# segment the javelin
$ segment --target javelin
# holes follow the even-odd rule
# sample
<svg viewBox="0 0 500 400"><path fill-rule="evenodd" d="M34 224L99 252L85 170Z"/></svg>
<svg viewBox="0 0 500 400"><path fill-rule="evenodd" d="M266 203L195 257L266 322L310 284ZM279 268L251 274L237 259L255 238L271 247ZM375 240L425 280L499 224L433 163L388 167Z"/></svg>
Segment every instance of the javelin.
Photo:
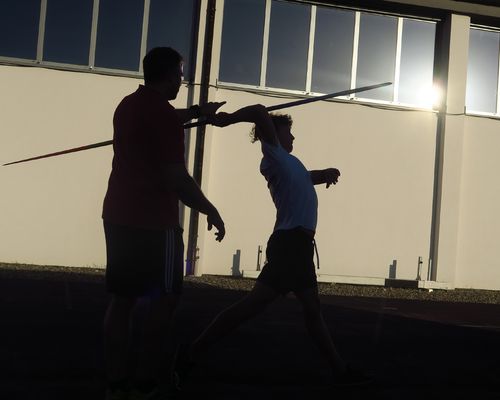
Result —
<svg viewBox="0 0 500 400"><path fill-rule="evenodd" d="M354 93L371 90L387 86L392 84L391 81L379 84L361 87L323 95L280 104L272 106L266 108L267 111L272 111L287 108L336 97L349 95ZM56 152L24 159L3 164L5 166L31 161L46 158L67 154L86 150L105 146L113 144L113 139L105 141ZM184 124L182 128L186 129L197 126L199 126L209 123L205 120L200 120L193 123Z"/></svg>

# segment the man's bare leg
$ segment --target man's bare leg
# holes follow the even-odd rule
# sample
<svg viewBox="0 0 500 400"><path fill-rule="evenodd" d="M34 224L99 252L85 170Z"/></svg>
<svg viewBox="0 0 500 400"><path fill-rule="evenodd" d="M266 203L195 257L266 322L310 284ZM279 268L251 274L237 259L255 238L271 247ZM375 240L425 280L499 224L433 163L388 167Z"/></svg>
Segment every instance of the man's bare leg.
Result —
<svg viewBox="0 0 500 400"><path fill-rule="evenodd" d="M113 295L106 312L104 324L105 357L107 377L110 382L115 382L126 379L129 373L128 369L128 363L131 314L137 299L133 297L129 298Z"/></svg>
<svg viewBox="0 0 500 400"><path fill-rule="evenodd" d="M175 311L179 300L178 295L168 294L161 297L150 300L149 306L145 316L139 351L138 366L135 379L139 382L156 382L162 379L162 366L164 366L164 359L167 341L170 336L172 320Z"/></svg>

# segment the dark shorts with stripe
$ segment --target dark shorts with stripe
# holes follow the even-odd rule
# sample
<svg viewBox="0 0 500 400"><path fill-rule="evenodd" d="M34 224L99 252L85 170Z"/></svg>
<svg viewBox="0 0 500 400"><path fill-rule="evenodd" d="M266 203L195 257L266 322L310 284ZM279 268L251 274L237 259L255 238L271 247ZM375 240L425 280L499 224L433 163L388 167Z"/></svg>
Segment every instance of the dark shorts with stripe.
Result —
<svg viewBox="0 0 500 400"><path fill-rule="evenodd" d="M317 287L317 281L313 259L314 255L314 239L300 228L288 230L279 230L274 232L267 243L266 254L267 261L257 279L258 281L275 290L276 292L284 295L289 292L299 292L306 289Z"/></svg>
<svg viewBox="0 0 500 400"><path fill-rule="evenodd" d="M169 293L180 294L182 290L184 271L183 258L184 248L181 227L169 228L162 230L152 230L111 224L105 221L104 226L107 255L106 278L106 287L109 293L126 297L138 297L143 296L156 297Z"/></svg>

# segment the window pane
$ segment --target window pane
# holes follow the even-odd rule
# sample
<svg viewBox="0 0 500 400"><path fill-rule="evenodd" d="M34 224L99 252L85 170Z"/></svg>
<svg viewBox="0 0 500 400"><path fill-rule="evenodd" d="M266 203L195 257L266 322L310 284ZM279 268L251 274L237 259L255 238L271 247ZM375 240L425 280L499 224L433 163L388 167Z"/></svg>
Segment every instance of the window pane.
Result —
<svg viewBox="0 0 500 400"><path fill-rule="evenodd" d="M262 46L265 11L265 0L226 0L224 6L224 12L221 51L219 73L219 79L223 82L230 82L254 85L259 85L260 81L262 50Z"/></svg>
<svg viewBox="0 0 500 400"><path fill-rule="evenodd" d="M174 48L183 56L184 62L184 75L185 79L189 79L192 73L191 62L191 51L193 46L194 36L194 28L195 6L198 0L185 0L181 1L175 0L151 0L150 5L147 47L148 51L155 47L165 46Z"/></svg>
<svg viewBox="0 0 500 400"><path fill-rule="evenodd" d="M358 87L380 83L388 81L394 82L395 62L397 35L397 18L377 15L371 15L363 13L361 15L356 86ZM363 92L360 97L381 100L391 101L393 98L393 86L391 85L374 90Z"/></svg>
<svg viewBox="0 0 500 400"><path fill-rule="evenodd" d="M88 65L90 42L92 18L93 0L81 0L77 1L57 0L48 0L45 28L44 45L44 51L43 60L80 65Z"/></svg>
<svg viewBox="0 0 500 400"><path fill-rule="evenodd" d="M305 90L308 52L311 7L306 5L274 1L272 3L271 12L267 67L266 86L271 87L301 90Z"/></svg>
<svg viewBox="0 0 500 400"><path fill-rule="evenodd" d="M316 24L314 50L314 55L311 88L313 92L330 93L343 90L350 88L352 61L353 37L354 33L355 13L351 11L343 11L332 8L318 7L316 17Z"/></svg>
<svg viewBox="0 0 500 400"><path fill-rule="evenodd" d="M400 71L399 92L399 102L431 107L433 102L433 89L432 91L433 77L434 47L435 37L435 23L405 19L404 18L403 27Z"/></svg>
<svg viewBox="0 0 500 400"><path fill-rule="evenodd" d="M496 99L498 87L499 38L500 33L486 31L475 29L471 29L470 34L469 52L467 84L466 107L468 111L475 111L496 113Z"/></svg>
<svg viewBox="0 0 500 400"><path fill-rule="evenodd" d="M0 55L2 56L31 59L36 59L37 47L37 43L41 0L5 0L0 3Z"/></svg>
<svg viewBox="0 0 500 400"><path fill-rule="evenodd" d="M98 67L120 69L132 71L138 71L139 67L140 51L144 5L144 0L100 0L97 35L97 40L95 60Z"/></svg>

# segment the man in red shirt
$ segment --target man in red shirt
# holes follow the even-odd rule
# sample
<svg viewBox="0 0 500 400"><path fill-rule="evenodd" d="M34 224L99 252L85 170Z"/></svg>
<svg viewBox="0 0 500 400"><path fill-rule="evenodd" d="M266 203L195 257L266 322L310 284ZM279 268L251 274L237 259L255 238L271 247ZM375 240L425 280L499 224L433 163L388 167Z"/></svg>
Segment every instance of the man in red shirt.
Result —
<svg viewBox="0 0 500 400"><path fill-rule="evenodd" d="M210 103L185 109L175 109L168 101L176 98L182 79L182 57L174 49L162 47L150 50L143 60L144 84L121 101L114 114L113 164L103 207L103 216L107 253L106 286L111 296L104 323L105 353L108 382L107 399L136 398L161 398L163 389L159 382L159 370L169 326L181 292L184 272L182 231L179 222L179 201L207 215L208 229L216 227L216 240L221 241L225 234L224 224L217 210L204 195L186 169L184 154L184 136L183 123L194 118L213 115L223 103ZM139 298L146 296L149 301L149 308L142 327L142 340L136 372L128 372L130 327L131 313Z"/></svg>

